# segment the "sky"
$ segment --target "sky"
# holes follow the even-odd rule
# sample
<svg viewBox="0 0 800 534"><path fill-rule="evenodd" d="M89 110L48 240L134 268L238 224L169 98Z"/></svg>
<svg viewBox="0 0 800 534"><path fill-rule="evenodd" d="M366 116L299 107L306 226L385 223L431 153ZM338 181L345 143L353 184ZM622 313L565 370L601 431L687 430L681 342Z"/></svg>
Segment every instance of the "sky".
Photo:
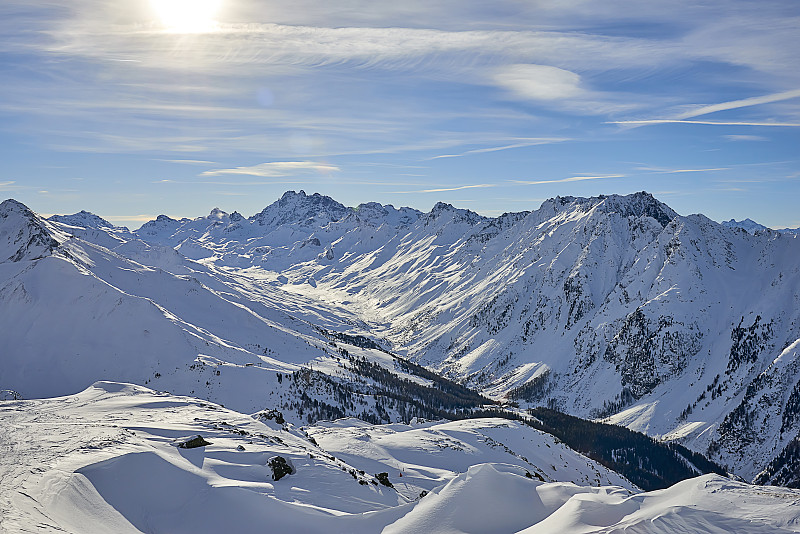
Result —
<svg viewBox="0 0 800 534"><path fill-rule="evenodd" d="M646 190L682 214L702 213L717 221L750 218L773 228L800 227L800 2L793 0L653 0L492 0L403 0L272 1L268 0L4 0L0 6L0 198L15 198L43 215L88 210L118 224L135 228L159 214L196 218L217 207L251 216L289 190L324 193L351 207L369 201L428 210L439 200L486 215L536 209L547 197L623 194Z"/></svg>

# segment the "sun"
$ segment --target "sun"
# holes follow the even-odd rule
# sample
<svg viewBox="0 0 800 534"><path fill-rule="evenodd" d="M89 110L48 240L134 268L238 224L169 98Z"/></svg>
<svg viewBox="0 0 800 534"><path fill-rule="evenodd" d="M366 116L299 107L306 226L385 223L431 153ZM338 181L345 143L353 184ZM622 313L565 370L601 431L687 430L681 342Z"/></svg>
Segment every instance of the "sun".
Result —
<svg viewBox="0 0 800 534"><path fill-rule="evenodd" d="M200 33L214 30L216 23L214 18L223 0L150 0L152 6L162 23L169 31L179 33Z"/></svg>

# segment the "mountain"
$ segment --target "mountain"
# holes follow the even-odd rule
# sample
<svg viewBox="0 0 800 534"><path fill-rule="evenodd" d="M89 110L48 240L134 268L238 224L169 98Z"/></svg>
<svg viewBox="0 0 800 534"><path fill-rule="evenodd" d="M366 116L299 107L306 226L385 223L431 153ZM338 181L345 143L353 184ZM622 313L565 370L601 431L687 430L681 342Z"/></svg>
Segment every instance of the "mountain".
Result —
<svg viewBox="0 0 800 534"><path fill-rule="evenodd" d="M749 481L757 477L800 433L796 342L800 337L800 242L794 236L770 231L751 234L716 223L701 215L682 216L646 192L626 196L558 197L545 201L539 209L490 218L440 202L427 214L372 203L349 209L327 196L290 192L251 218L214 210L206 217L177 220L159 216L110 249L96 236L75 237L26 271L4 279L1 299L13 294L17 281L28 287L47 287L34 300L17 299L2 320L16 326L4 335L4 346L37 349L57 369L65 354L80 354L88 339L99 338L91 365L74 370L70 388L75 391L82 373L102 359L97 352L115 355L110 361L134 361L143 353L146 364L116 376L84 376L81 388L100 378L147 382L169 390L198 394L246 411L269 405L265 393L253 394L244 384L293 404L291 417L302 419L341 413L380 421L408 419L414 399L433 398L450 387L403 370L404 362L417 363L501 402L519 404L520 410L543 405L585 418L599 418L707 453ZM122 338L101 334L119 327L108 311L119 298L125 307L143 306L170 347L168 360L155 342L143 346L133 333L151 329L139 324L140 311L126 312ZM261 375L290 374L313 365L315 393L298 405L284 383ZM44 395L24 371L0 371L0 387ZM23 324L57 324L67 314L66 327L54 337L38 336ZM77 307L59 290L77 280L89 286L76 293L89 296ZM433 387L424 394L395 383L394 373L411 383ZM31 278L41 265L58 264L65 272ZM378 391L395 395L390 404L371 395ZM459 410L457 396L441 403ZM66 237L68 226L51 226L52 230ZM22 350L14 361L29 366ZM370 408L362 415L358 397ZM253 372L262 365L272 373Z"/></svg>
<svg viewBox="0 0 800 534"><path fill-rule="evenodd" d="M760 224L748 218L741 221L736 221L735 219L731 219L728 221L723 221L722 224L723 226L731 228L740 228L752 234L758 231L767 230L767 227Z"/></svg>
<svg viewBox="0 0 800 534"><path fill-rule="evenodd" d="M409 424L371 425L351 418L303 428L278 420L276 413L243 414L205 400L159 392L140 386L115 382L98 382L68 397L0 402L4 449L0 459L0 529L9 532L54 531L68 533L139 532L204 533L252 531L255 525L277 532L429 533L602 532L697 532L778 533L797 532L799 491L782 488L751 486L714 475L698 477L657 492L640 492L625 479L573 451L549 435L517 423L492 418L453 422L413 422Z"/></svg>
<svg viewBox="0 0 800 534"><path fill-rule="evenodd" d="M482 406L491 400L394 356L367 337L344 333L358 322L355 316L286 293L266 283L254 294L252 290L259 282L190 260L172 248L142 241L131 234L128 241L109 237L107 226L85 228L42 219L18 202L7 201L0 205L0 241L6 261L0 262L0 335L4 349L0 377L0 388L28 398L71 394L99 379L114 378L188 394L194 394L247 411L279 406L290 420L301 423L353 414L374 422L451 416L452 411ZM96 223L95 217L82 216L87 223Z"/></svg>
<svg viewBox="0 0 800 534"><path fill-rule="evenodd" d="M113 248L134 238L128 227L117 227L104 219L92 213L83 210L71 215L54 215L48 218L49 222L54 223L65 232L108 248Z"/></svg>
<svg viewBox="0 0 800 534"><path fill-rule="evenodd" d="M769 230L767 227L760 224L748 218L742 221L737 221L734 219L722 222L722 225L731 228L740 228L752 234L760 231ZM800 233L800 229L796 228L785 228L774 231L786 234L790 234L795 235Z"/></svg>
<svg viewBox="0 0 800 534"><path fill-rule="evenodd" d="M373 245L358 228L332 223L312 230L322 247L335 242L333 258L309 258L290 250L277 265L289 291L336 303L356 312L375 335L390 342L394 350L493 396L555 407L582 417L602 417L654 435L677 440L698 451L708 452L750 480L799 431L792 416L781 432L780 415L795 409L788 403L798 376L790 373L768 382L763 376L779 373L774 360L800 336L798 260L800 245L793 237L772 233L754 236L721 226L701 215L681 216L645 192L626 197L558 198L545 202L539 210L491 219L440 204L404 231L384 236ZM745 423L762 418L765 426L742 429L733 410L760 394L771 396L773 417L759 408L742 408ZM791 350L782 359L795 360Z"/></svg>
<svg viewBox="0 0 800 534"><path fill-rule="evenodd" d="M78 228L92 228L99 229L103 228L110 229L121 229L124 227L116 227L104 219L92 213L83 210L79 212L71 215L54 215L48 218L49 221L55 222Z"/></svg>
<svg viewBox="0 0 800 534"><path fill-rule="evenodd" d="M799 235L800 233L800 228L787 228L783 229L777 230L778 232L786 234Z"/></svg>
<svg viewBox="0 0 800 534"><path fill-rule="evenodd" d="M10 199L0 203L0 260L4 263L16 263L40 258L51 255L60 244L68 239L67 235L56 230L46 222L42 220L22 204Z"/></svg>

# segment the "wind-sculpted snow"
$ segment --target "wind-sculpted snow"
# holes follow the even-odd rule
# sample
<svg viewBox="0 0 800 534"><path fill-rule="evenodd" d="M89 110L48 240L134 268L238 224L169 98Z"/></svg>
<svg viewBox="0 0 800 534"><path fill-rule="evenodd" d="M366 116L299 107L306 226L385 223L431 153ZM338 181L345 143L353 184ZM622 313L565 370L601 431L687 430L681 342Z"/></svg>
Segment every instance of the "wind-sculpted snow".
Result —
<svg viewBox="0 0 800 534"><path fill-rule="evenodd" d="M59 225L59 231L77 236L68 247L75 273L64 267L43 295L35 298L33 273L45 267L3 275L2 298L14 298L22 313L6 307L13 334L4 333L17 361L33 350L55 362L60 344L18 325L48 323L72 312L62 335L68 342L61 354L85 354L86 341L99 330L80 325L79 317L98 317L103 329L118 328L105 303L97 309L60 301L58 276L92 276L100 291L82 286L88 293L149 302L174 356L144 356L161 362L159 369L145 363L149 378L160 372L163 386L224 401L217 369L262 390L283 389L274 380L262 381L258 373L316 362L315 370L338 374L337 354L315 327L379 340L379 346L497 398L516 401L523 407L545 405L584 417L601 417L656 436L674 439L725 464L750 481L800 432L793 368L773 368L773 363L800 335L800 238L764 229L752 234L714 222L701 215L680 216L647 193L586 198L558 197L544 202L538 210L489 218L439 202L428 214L371 203L350 209L328 197L291 192L252 217L214 210L208 216L177 220L162 215L126 237L101 228L81 233ZM139 352L131 336L146 329L127 324L119 342L101 335L96 349L124 360ZM0 370L0 388L22 391L28 372ZM205 369L184 380L185 368L199 358ZM141 380L142 376L115 376L111 365L107 377ZM379 350L363 352L370 358L379 358ZM157 351L155 339L145 350Z"/></svg>
<svg viewBox="0 0 800 534"><path fill-rule="evenodd" d="M60 398L0 402L3 453L0 458L0 529L4 532L126 533L159 532L199 534L225 532L382 533L429 532L433 534L471 533L606 532L691 532L784 533L800 531L800 491L752 486L711 475L687 480L665 490L639 494L626 481L560 444L548 435L498 419L374 426L349 419L305 428L242 414L192 397L176 396L121 382L98 382L81 393ZM271 466L277 457L294 469L277 479ZM200 436L204 445L180 449L187 437Z"/></svg>
<svg viewBox="0 0 800 534"><path fill-rule="evenodd" d="M478 463L503 463L517 465L517 472L545 482L566 481L587 485L618 485L633 491L636 487L620 475L584 457L549 435L514 421L484 418L455 421L433 421L373 426L354 419L345 419L332 422L321 422L307 429L308 434L325 450L367 471L388 470L395 487L409 495L430 491Z"/></svg>

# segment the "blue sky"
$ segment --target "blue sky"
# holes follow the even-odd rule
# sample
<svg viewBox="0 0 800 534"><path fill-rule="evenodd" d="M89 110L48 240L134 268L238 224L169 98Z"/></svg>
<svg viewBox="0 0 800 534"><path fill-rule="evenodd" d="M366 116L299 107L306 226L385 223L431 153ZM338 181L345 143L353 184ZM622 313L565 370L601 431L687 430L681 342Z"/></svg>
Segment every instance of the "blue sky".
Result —
<svg viewBox="0 0 800 534"><path fill-rule="evenodd" d="M162 212L175 217L204 215L214 207L251 216L289 189L325 193L350 206L369 200L426 210L441 200L488 215L532 209L555 195L624 194L647 189L682 214L701 212L716 220L749 217L774 228L800 225L800 1L775 1L497 0L314 1L218 0L25 0L5 0L0 9L0 196L16 198L42 214L89 210L114 222L134 227Z"/></svg>

